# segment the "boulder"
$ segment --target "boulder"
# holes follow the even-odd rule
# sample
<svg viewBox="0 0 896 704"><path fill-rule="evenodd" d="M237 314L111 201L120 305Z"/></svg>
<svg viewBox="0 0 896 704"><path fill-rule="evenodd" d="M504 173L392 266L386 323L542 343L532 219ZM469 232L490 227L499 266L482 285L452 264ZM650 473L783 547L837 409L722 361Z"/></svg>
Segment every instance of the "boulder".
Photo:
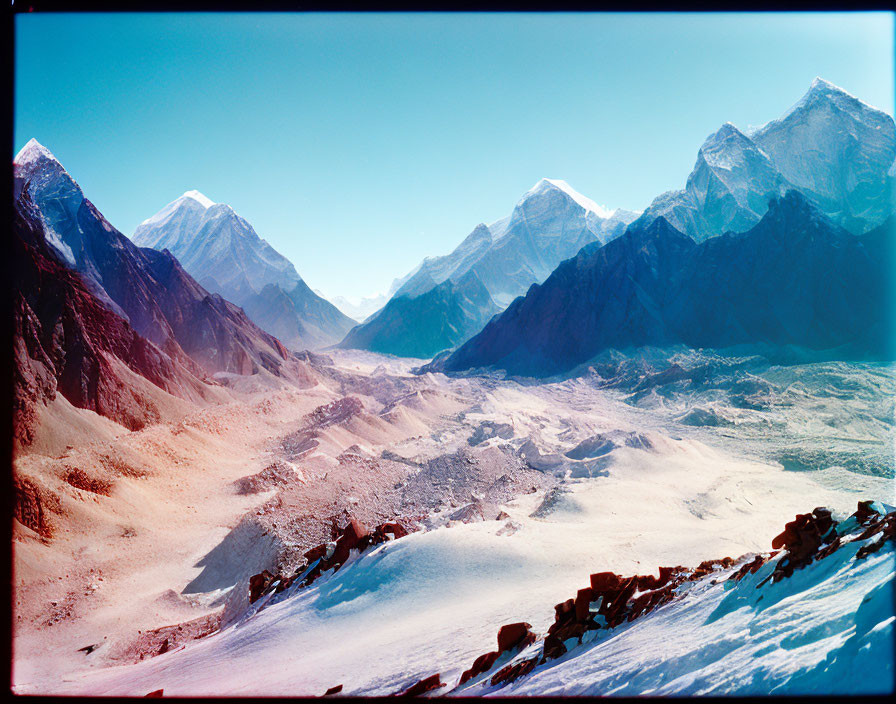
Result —
<svg viewBox="0 0 896 704"><path fill-rule="evenodd" d="M497 635L499 652L503 652L508 651L518 646L530 633L531 624L523 622L519 622L502 626Z"/></svg>
<svg viewBox="0 0 896 704"><path fill-rule="evenodd" d="M475 677L489 670L501 654L497 651L493 651L481 655L476 659L470 669L466 670L461 676L459 684L463 684Z"/></svg>
<svg viewBox="0 0 896 704"><path fill-rule="evenodd" d="M578 590L575 602L575 616L577 621L586 621L590 616L589 606L594 599L594 593L590 586L582 589Z"/></svg>
<svg viewBox="0 0 896 704"><path fill-rule="evenodd" d="M425 693L446 686L441 682L439 672L426 678L420 680L406 689L393 696L419 696Z"/></svg>
<svg viewBox="0 0 896 704"><path fill-rule="evenodd" d="M501 683L509 683L531 672L536 666L537 662L537 658L531 658L513 664L509 664L498 671L491 679L491 684L494 685Z"/></svg>
<svg viewBox="0 0 896 704"><path fill-rule="evenodd" d="M264 570L263 572L252 576L249 581L250 603L256 602L273 581L275 577L268 570Z"/></svg>
<svg viewBox="0 0 896 704"><path fill-rule="evenodd" d="M612 572L602 572L590 575L591 588L596 593L601 593L613 589L618 589L621 579L618 575Z"/></svg>

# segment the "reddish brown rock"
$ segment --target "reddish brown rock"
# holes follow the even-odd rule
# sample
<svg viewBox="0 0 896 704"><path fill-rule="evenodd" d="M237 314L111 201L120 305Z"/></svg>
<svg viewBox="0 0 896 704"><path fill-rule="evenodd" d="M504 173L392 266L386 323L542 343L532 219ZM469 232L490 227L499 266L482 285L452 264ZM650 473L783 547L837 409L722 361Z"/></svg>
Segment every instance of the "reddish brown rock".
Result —
<svg viewBox="0 0 896 704"><path fill-rule="evenodd" d="M374 529L373 534L377 543L386 541L391 533L393 539L398 539L406 536L408 533L404 526L397 522L385 522Z"/></svg>
<svg viewBox="0 0 896 704"><path fill-rule="evenodd" d="M577 621L585 621L589 618L590 614L589 608L591 603L594 599L594 593L590 586L582 589L578 590L575 600L575 616Z"/></svg>
<svg viewBox="0 0 896 704"><path fill-rule="evenodd" d="M535 667L537 663L537 658L531 658L512 664L507 665L496 673L491 680L492 685L503 683L509 683L531 672Z"/></svg>
<svg viewBox="0 0 896 704"><path fill-rule="evenodd" d="M794 570L809 564L814 558L823 544L833 541L836 536L833 528L835 524L829 510L819 506L810 514L800 514L792 521L785 525L785 530L772 541L772 548L786 548L787 554L777 565L773 574L774 582L790 576Z"/></svg>
<svg viewBox="0 0 896 704"><path fill-rule="evenodd" d="M510 518L510 515L503 511L502 511L496 516L495 521L500 521L505 520Z"/></svg>
<svg viewBox="0 0 896 704"><path fill-rule="evenodd" d="M316 546L304 553L304 556L308 562L310 564L319 559L323 558L326 552L327 544L325 543Z"/></svg>
<svg viewBox="0 0 896 704"><path fill-rule="evenodd" d="M250 603L256 602L274 580L274 575L265 569L262 573L254 575L249 579L250 599Z"/></svg>
<svg viewBox="0 0 896 704"><path fill-rule="evenodd" d="M871 507L874 502L870 500L866 501L858 501L857 511L850 517L855 517L860 524L864 524L873 518L876 519L880 516Z"/></svg>
<svg viewBox="0 0 896 704"><path fill-rule="evenodd" d="M492 651L479 656L474 662L470 669L466 670L461 676L459 684L463 684L482 673L487 672L493 665L500 655L499 651Z"/></svg>
<svg viewBox="0 0 896 704"><path fill-rule="evenodd" d="M151 692L145 695L144 694L144 698L163 698L163 689L159 689Z"/></svg>
<svg viewBox="0 0 896 704"><path fill-rule="evenodd" d="M323 696L329 696L337 694L341 692L343 688L343 684L339 684L330 688L325 692Z"/></svg>
<svg viewBox="0 0 896 704"><path fill-rule="evenodd" d="M440 672L423 679L422 679L408 688L392 696L419 696L425 693L445 686L440 679Z"/></svg>
<svg viewBox="0 0 896 704"><path fill-rule="evenodd" d="M567 652L566 648L562 640L557 635L549 633L545 638L543 648L543 660L554 659L561 656Z"/></svg>
<svg viewBox="0 0 896 704"><path fill-rule="evenodd" d="M519 622L502 626L499 631L497 636L499 652L503 652L508 651L519 645L530 633L531 624L523 622Z"/></svg>
<svg viewBox="0 0 896 704"><path fill-rule="evenodd" d="M354 518L351 518L348 524L343 530L340 540L344 541L347 546L351 548L356 546L359 541L368 534L366 527Z"/></svg>
<svg viewBox="0 0 896 704"><path fill-rule="evenodd" d="M896 541L896 511L887 515L880 520L872 524L861 534L857 540L866 540L879 534L882 535L881 539L860 547L856 554L856 559L863 559L869 555L874 553L881 549L888 541Z"/></svg>
<svg viewBox="0 0 896 704"><path fill-rule="evenodd" d="M745 564L736 572L729 577L730 580L738 581L748 574L757 572L756 571L769 559L762 555L758 555L750 562Z"/></svg>
<svg viewBox="0 0 896 704"><path fill-rule="evenodd" d="M618 589L621 581L620 576L612 572L602 572L590 575L591 588L596 593L601 593L613 589Z"/></svg>

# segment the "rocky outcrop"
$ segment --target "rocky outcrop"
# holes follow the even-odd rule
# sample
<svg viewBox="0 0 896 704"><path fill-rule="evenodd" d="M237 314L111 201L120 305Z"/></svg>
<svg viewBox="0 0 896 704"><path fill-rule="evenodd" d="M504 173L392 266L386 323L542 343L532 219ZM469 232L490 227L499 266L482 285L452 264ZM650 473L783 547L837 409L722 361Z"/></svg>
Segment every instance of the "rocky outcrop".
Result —
<svg viewBox="0 0 896 704"><path fill-rule="evenodd" d="M407 536L410 528L398 521L391 521L380 524L370 531L361 523L352 517L330 542L317 545L304 553L304 562L290 575L274 574L266 570L251 577L249 583L249 602L254 603L264 595L273 591L279 593L297 583L301 586L308 586L324 573L330 570L336 571L348 560L354 550L361 553L373 546Z"/></svg>
<svg viewBox="0 0 896 704"><path fill-rule="evenodd" d="M257 474L240 478L235 482L237 493L242 494L254 494L267 491L288 485L297 481L303 481L302 474L292 465L284 461L276 461Z"/></svg>
<svg viewBox="0 0 896 704"><path fill-rule="evenodd" d="M511 656L489 680L490 685L505 685L532 672L547 661L561 657L574 648L595 638L600 631L608 631L634 621L676 599L687 598L687 584L706 578L721 579L736 583L773 562L774 566L755 588L760 588L771 580L780 581L817 560L823 560L851 543L860 543L852 559L862 560L896 540L896 511L887 513L879 502L863 501L848 519L838 524L827 509L820 507L807 514L797 515L773 541L773 551L756 555L746 555L736 560L729 557L704 561L694 568L680 566L659 568L659 574L623 576L612 572L601 572L590 575L590 586L579 589L575 596L555 606L555 618L542 642L541 652L519 658ZM499 650L480 655L460 678L457 688L476 684L475 680L495 667L503 653L517 654L537 640L526 623L503 626L498 636Z"/></svg>
<svg viewBox="0 0 896 704"><path fill-rule="evenodd" d="M462 674L459 683L461 685L491 670L499 658L505 654L513 654L519 652L533 643L537 640L536 634L531 631L531 624L523 622L519 622L502 626L497 635L498 649L484 654L478 657L469 669ZM508 678L508 673L503 673L501 680ZM495 678L502 674L503 670L496 673Z"/></svg>
<svg viewBox="0 0 896 704"><path fill-rule="evenodd" d="M424 694L441 688L447 686L441 682L440 674L437 673L420 680L409 687L394 694L391 696L413 697L420 696Z"/></svg>

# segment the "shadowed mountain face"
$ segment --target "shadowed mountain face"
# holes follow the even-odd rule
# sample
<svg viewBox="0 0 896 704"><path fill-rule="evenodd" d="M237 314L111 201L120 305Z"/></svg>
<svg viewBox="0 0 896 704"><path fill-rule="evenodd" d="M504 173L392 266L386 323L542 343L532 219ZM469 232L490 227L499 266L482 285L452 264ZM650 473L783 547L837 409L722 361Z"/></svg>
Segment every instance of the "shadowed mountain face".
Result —
<svg viewBox="0 0 896 704"><path fill-rule="evenodd" d="M74 406L94 411L134 430L161 417L152 398L126 377L126 369L144 378L162 390L184 399L197 400L210 394L206 377L174 340L169 341L167 354L139 335L127 321L106 307L87 289L81 276L63 264L48 244L40 215L26 192L16 200L12 242L15 346L14 359L14 405L16 442L27 446L33 436L37 406L51 402L59 394Z"/></svg>
<svg viewBox="0 0 896 704"><path fill-rule="evenodd" d="M139 248L108 223L52 154L33 140L15 157L16 194L27 193L40 216L46 239L60 259L80 274L90 292L108 308L126 320L137 333L173 356L181 349L207 372L254 373L263 368L277 375L289 354L280 342L254 325L239 308L215 294L210 294L187 273L170 253Z"/></svg>
<svg viewBox="0 0 896 704"><path fill-rule="evenodd" d="M138 245L159 250L169 250L204 287L242 306L253 321L294 349L317 348L338 342L356 323L326 300L314 293L299 276L291 262L260 238L250 224L225 204L216 204L197 191L190 191L168 205L136 229L132 240Z"/></svg>
<svg viewBox="0 0 896 704"><path fill-rule="evenodd" d="M568 371L605 349L682 344L699 348L757 344L802 346L813 350L836 350L840 359L894 358L890 335L891 319L890 272L892 248L892 220L864 236L854 236L830 222L796 192L772 200L763 220L745 234L730 233L698 244L659 217L648 225L633 225L625 235L602 247L587 246L574 258L562 263L543 285L531 289L446 360L443 367L449 371L492 366L520 375L544 376Z"/></svg>
<svg viewBox="0 0 896 704"><path fill-rule="evenodd" d="M697 161L684 190L667 192L657 197L638 221L644 225L662 216L677 229L700 241L729 231L744 232L764 216L769 198L795 188L835 223L858 235L882 223L889 213L894 183L893 169L896 152L896 129L892 118L822 79L816 79L804 97L782 117L746 135L729 122L708 138L699 151Z"/></svg>
<svg viewBox="0 0 896 704"><path fill-rule="evenodd" d="M361 325L353 329L338 347L360 349L406 357L429 358L441 351L455 347L476 333L499 309L478 277L472 271L456 282L449 279L417 296L397 295L390 300L385 307Z"/></svg>

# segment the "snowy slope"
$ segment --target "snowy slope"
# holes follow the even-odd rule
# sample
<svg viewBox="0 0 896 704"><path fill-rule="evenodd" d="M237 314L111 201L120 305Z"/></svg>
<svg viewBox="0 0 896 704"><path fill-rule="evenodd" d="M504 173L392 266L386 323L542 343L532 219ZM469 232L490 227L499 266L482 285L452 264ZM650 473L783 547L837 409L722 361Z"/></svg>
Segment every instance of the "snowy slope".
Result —
<svg viewBox="0 0 896 704"><path fill-rule="evenodd" d="M677 441L650 434L653 450L621 448L606 476L575 481L549 512L532 517L543 497L527 495L504 506L511 520L461 524L414 534L365 552L331 576L323 576L309 588L292 587L272 598L264 597L222 632L138 664L88 672L52 688L60 693L143 694L163 687L166 696L209 694L314 695L341 683L345 694L389 694L437 671L450 690L478 655L494 648L495 634L502 624L524 620L543 635L553 619L553 605L575 594L594 571L611 570L626 574L654 573L660 564L694 565L707 558L765 551L785 520L808 505L830 505L844 515L854 508L856 495L891 499L892 487L888 480L857 476L841 489L840 471L826 469L811 475L737 459L692 441ZM775 659L741 658L781 640L783 624L808 611L803 628L789 631L783 647L809 639L820 630L843 641L850 625L842 614L853 614L862 598L883 581L892 563L879 562L893 551L869 559L862 571L849 572L829 583L818 581L820 592L852 590L848 597L818 604L795 598L780 602L787 611L739 611L711 626L697 629L719 605L727 592L704 583L695 584L695 597L705 591L709 596L675 602L633 625L649 630L639 639L634 627L604 640L597 666L611 656L615 668L628 672L639 669L647 655L656 667L701 669L709 660L721 669L743 666L738 677L714 686L738 689ZM569 676L541 685L540 673L515 685L605 691L589 680ZM829 648L818 646L796 662L804 669L823 659ZM626 693L650 693L659 674L634 681ZM543 669L547 676L558 676L565 661L585 669L588 660L568 658ZM673 691L700 692L701 681L681 679ZM752 627L755 632L742 652L734 636ZM878 624L881 607L877 602L869 619ZM707 644L722 642L727 647L707 653ZM674 665L675 655L695 653ZM756 678L756 691L771 688Z"/></svg>
<svg viewBox="0 0 896 704"><path fill-rule="evenodd" d="M767 581L784 556L778 555L757 571L737 581L729 580L736 567L682 588L680 600L609 632L595 632L595 639L536 669L529 676L505 687L489 685L464 689L463 695L493 693L503 696L563 696L776 695L889 694L894 689L894 542L866 558L857 557L860 548L874 543L880 537L846 543L832 555L807 566L779 582Z"/></svg>

